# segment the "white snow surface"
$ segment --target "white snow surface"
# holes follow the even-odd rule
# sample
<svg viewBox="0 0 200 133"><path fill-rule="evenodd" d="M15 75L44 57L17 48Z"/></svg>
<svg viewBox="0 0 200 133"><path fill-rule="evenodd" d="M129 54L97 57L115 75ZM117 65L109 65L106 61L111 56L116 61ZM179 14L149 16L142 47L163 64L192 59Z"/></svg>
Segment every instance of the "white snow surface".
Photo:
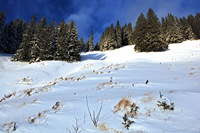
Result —
<svg viewBox="0 0 200 133"><path fill-rule="evenodd" d="M200 133L200 50L200 40L186 41L182 43L170 44L168 51L162 52L138 53L134 51L134 46L127 46L116 50L103 52L93 52L81 53L82 61L75 63L70 63L58 61L45 61L31 64L27 63L15 62L10 61L12 55L6 54L0 54L0 132L27 133L99 133L107 132L112 133L168 133L172 132L181 133ZM128 119L135 122L130 125L129 130L125 128L123 118L125 113L131 115L131 106L134 102L139 107L133 116L128 115ZM167 104L174 103L174 110L164 110L163 106L158 106L158 102L166 101ZM88 109L90 110L92 117L100 112L99 118L95 127L92 121ZM161 92L162 98L160 97ZM102 103L102 108L100 109Z"/></svg>

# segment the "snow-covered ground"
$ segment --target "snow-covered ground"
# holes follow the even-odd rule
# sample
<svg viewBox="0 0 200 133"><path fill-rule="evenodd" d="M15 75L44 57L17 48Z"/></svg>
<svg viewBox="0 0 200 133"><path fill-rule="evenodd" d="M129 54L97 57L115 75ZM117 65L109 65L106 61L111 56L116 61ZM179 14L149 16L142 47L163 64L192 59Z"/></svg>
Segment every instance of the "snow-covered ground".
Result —
<svg viewBox="0 0 200 133"><path fill-rule="evenodd" d="M27 133L99 133L103 132L118 133L154 133L171 132L200 133L200 44L200 40L196 41L188 41L178 44L169 44L169 51L161 52L139 53L134 52L133 46L127 46L113 51L101 52L95 52L81 53L82 61L77 63L71 63L56 61L48 61L30 64L26 63L12 62L9 61L12 55L4 54L0 54L0 132ZM165 109L161 106L157 106L164 102L169 106L169 108L173 109L172 103L174 103L174 110ZM123 119L126 113L128 117L126 123ZM97 125L93 124L89 112L94 122L96 121ZM129 130L127 129L129 124Z"/></svg>

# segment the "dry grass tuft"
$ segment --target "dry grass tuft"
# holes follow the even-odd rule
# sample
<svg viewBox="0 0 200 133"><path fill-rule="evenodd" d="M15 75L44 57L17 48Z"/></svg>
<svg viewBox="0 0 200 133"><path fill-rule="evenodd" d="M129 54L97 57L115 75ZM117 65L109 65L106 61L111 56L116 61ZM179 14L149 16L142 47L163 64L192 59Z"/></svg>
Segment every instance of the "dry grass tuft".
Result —
<svg viewBox="0 0 200 133"><path fill-rule="evenodd" d="M19 79L23 82L29 82L33 81L33 79L25 78L21 78L23 79Z"/></svg>
<svg viewBox="0 0 200 133"><path fill-rule="evenodd" d="M106 86L110 86L112 88L113 88L115 87L110 85L114 85L112 84L116 85L118 83L114 82L103 82L105 83L101 83L98 85L96 90L100 90L104 87Z"/></svg>
<svg viewBox="0 0 200 133"><path fill-rule="evenodd" d="M28 95L26 96L31 96L31 93L34 89L35 91L35 88L31 88L27 90L24 90L24 93Z"/></svg>
<svg viewBox="0 0 200 133"><path fill-rule="evenodd" d="M114 130L114 133L123 133L125 132Z"/></svg>
<svg viewBox="0 0 200 133"><path fill-rule="evenodd" d="M40 112L37 114L38 118L42 118L45 117L44 113L40 113Z"/></svg>
<svg viewBox="0 0 200 133"><path fill-rule="evenodd" d="M189 73L189 75L195 75L195 73Z"/></svg>
<svg viewBox="0 0 200 133"><path fill-rule="evenodd" d="M144 97L140 100L144 103L148 103L154 100L156 98L149 96L148 97Z"/></svg>
<svg viewBox="0 0 200 133"><path fill-rule="evenodd" d="M115 113L119 111L127 110L131 107L132 103L130 99L130 97L123 97L118 103L115 107L114 105L114 109L116 109L114 111Z"/></svg>
<svg viewBox="0 0 200 133"><path fill-rule="evenodd" d="M108 132L109 130L109 129L105 123L102 123L98 125L98 126L101 131Z"/></svg>
<svg viewBox="0 0 200 133"><path fill-rule="evenodd" d="M38 100L36 99L31 102L32 103L34 103Z"/></svg>
<svg viewBox="0 0 200 133"><path fill-rule="evenodd" d="M32 123L32 124L36 122L36 118L34 117L29 117L28 120L28 122Z"/></svg>
<svg viewBox="0 0 200 133"><path fill-rule="evenodd" d="M144 103L148 103L154 100L155 99L152 95L152 91L146 91L143 95L142 99L140 100Z"/></svg>

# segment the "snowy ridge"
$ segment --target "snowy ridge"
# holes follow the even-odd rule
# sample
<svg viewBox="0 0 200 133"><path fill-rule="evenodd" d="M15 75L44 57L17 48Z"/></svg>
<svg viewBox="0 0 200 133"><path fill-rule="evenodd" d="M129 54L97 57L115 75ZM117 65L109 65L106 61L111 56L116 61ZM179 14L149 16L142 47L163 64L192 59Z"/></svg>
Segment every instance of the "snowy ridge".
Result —
<svg viewBox="0 0 200 133"><path fill-rule="evenodd" d="M116 50L103 52L92 52L82 53L82 62L70 63L58 61L46 61L32 64L16 62L10 62L11 55L0 54L0 82L1 86L0 97L0 132L27 133L36 133L40 132L47 133L67 133L69 132L94 133L108 132L115 133L139 132L146 133L175 132L196 133L200 132L199 120L200 104L198 101L200 100L200 40L195 41L188 41L178 44L169 44L169 50L163 52L135 53L133 47L135 46L127 46ZM91 113L97 115L102 103L102 107L96 128L91 120L87 105L88 104ZM125 114L132 123L127 127L123 118ZM174 110L170 104L174 104Z"/></svg>

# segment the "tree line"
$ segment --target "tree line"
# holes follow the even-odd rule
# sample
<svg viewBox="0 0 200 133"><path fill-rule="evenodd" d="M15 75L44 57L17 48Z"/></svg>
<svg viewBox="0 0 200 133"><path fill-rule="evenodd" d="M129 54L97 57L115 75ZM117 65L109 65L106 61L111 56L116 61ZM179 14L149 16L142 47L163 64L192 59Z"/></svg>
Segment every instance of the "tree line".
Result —
<svg viewBox="0 0 200 133"><path fill-rule="evenodd" d="M63 61L72 62L80 61L81 57L80 55L81 51L90 52L94 50L98 50L103 51L112 50L128 45L135 45L134 49L139 52L162 51L167 50L168 44L173 43L179 43L186 40L199 39L200 37L200 13L198 13L194 16L190 14L188 17L178 18L169 13L166 17L162 17L160 21L154 11L150 8L145 16L142 12L136 22L134 28L131 23L126 24L123 26L120 25L120 21L117 21L115 27L112 23L109 27L108 26L102 34L99 42L94 45L94 33L91 29L89 40L85 43L83 39L84 38L78 39L78 30L74 21L72 21L67 24L63 21L59 23L55 26L54 20L48 25L45 17L40 19L39 23L36 22L37 18L35 14L30 21L31 22L26 22L21 19L16 19L6 24L5 25L6 15L6 11L0 12L0 53L10 53L14 54L11 60L13 61L36 62L47 60L59 60Z"/></svg>
<svg viewBox="0 0 200 133"><path fill-rule="evenodd" d="M158 51L163 51L167 49L168 48L168 44L173 43L179 43L184 41L187 40L199 39L200 37L200 13L197 13L196 16L190 15L186 18L185 17L181 18L178 18L169 13L166 17L162 17L160 22L157 16L154 11L150 8L147 13L146 16L142 13L141 13L136 22L135 27L134 26L133 28L131 23L121 26L119 21L118 20L115 27L113 23L108 27L106 29L101 35L99 47L100 51L103 51L116 49L123 46L130 45L135 45L134 50L135 48L135 51L143 52Z"/></svg>
<svg viewBox="0 0 200 133"><path fill-rule="evenodd" d="M6 18L6 11L0 12L0 53L9 53L14 54L11 61L15 61L30 62L30 63L48 60L57 60L71 62L76 62L81 60L80 54L82 50L89 51L93 51L94 46L93 43L93 31L91 31L90 38L88 39L87 46L85 42L84 44L83 38L78 39L78 30L74 21L70 21L67 25L64 20L55 26L54 19L48 26L45 17L40 19L39 23L36 22L37 18L36 15L33 15L29 23L24 21L21 19L17 19L10 22L4 25Z"/></svg>

